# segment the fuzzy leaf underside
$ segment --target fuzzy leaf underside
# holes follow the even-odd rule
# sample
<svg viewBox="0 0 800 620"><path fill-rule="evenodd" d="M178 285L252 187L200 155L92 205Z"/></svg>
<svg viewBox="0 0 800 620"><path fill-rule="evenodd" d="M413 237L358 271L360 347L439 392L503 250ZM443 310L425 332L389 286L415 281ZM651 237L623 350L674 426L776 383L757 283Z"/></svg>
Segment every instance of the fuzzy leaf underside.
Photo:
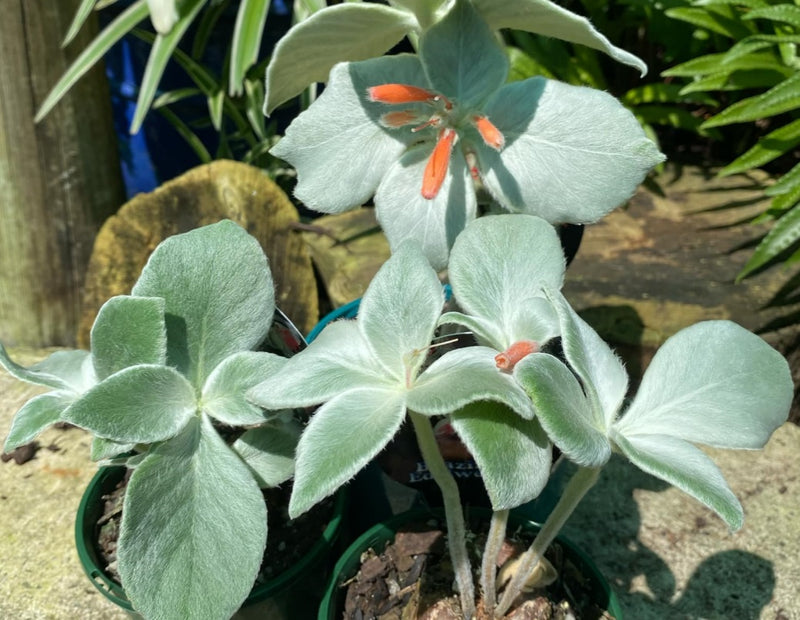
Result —
<svg viewBox="0 0 800 620"><path fill-rule="evenodd" d="M196 412L197 402L194 389L182 375L170 367L151 365L141 365L127 368L109 377L92 388L65 410L62 416L63 420L90 431L95 435L121 443L151 443L165 440L178 434Z"/></svg>
<svg viewBox="0 0 800 620"><path fill-rule="evenodd" d="M264 111L268 116L280 104L299 94L312 82L326 82L330 71L336 63L347 61L359 61L383 54L415 27L416 23L412 15L404 11L376 4L346 3L324 8L293 27L276 45L266 75L267 94L265 100Z"/></svg>
<svg viewBox="0 0 800 620"><path fill-rule="evenodd" d="M640 435L664 435L721 448L758 449L764 446L774 430L786 421L793 396L793 385L788 364L782 356L759 337L730 321L705 321L684 329L667 340L657 352L644 375L640 387L627 412L615 425L617 432L629 438Z"/></svg>
<svg viewBox="0 0 800 620"><path fill-rule="evenodd" d="M127 367L139 364L165 364L167 347L164 313L165 303L163 299L155 297L116 296L106 301L100 309L91 331L91 347L93 364L98 380L102 380L114 373Z"/></svg>
<svg viewBox="0 0 800 620"><path fill-rule="evenodd" d="M603 431L596 426L589 404L578 381L569 369L558 359L548 354L541 353L527 356L515 368L514 375L527 392L533 402L539 422L553 443L572 461L583 467L600 467L607 462L611 454L611 445Z"/></svg>
<svg viewBox="0 0 800 620"><path fill-rule="evenodd" d="M332 494L343 484L352 478L378 454L394 436L405 418L406 409L404 396L401 392L374 388L358 388L343 393L331 399L316 411L303 433L297 447L294 484L288 512L293 519L307 511L324 498Z"/></svg>
<svg viewBox="0 0 800 620"><path fill-rule="evenodd" d="M611 44L607 38L596 30L586 18L572 13L548 0L519 0L515 2L498 2L494 0L474 0L474 4L478 11L493 29L508 28L523 30L586 46L604 52L617 61L637 69L644 76L647 70L645 63L634 55Z"/></svg>
<svg viewBox="0 0 800 620"><path fill-rule="evenodd" d="M458 349L450 351L436 361L421 374L407 395L408 407L413 411L426 415L445 415L470 403L482 400L489 400L505 404L523 418L530 419L534 417L534 411L527 396L511 375L501 372L497 367L494 359L496 351L490 348L478 346Z"/></svg>
<svg viewBox="0 0 800 620"><path fill-rule="evenodd" d="M161 243L150 257L133 289L133 295L165 298L169 363L184 373L195 388L199 390L212 370L230 354L253 349L264 340L271 324L274 311L273 283L266 257L258 242L241 227L228 219L214 224L170 237Z"/></svg>
<svg viewBox="0 0 800 620"><path fill-rule="evenodd" d="M502 334L501 338L491 341L491 345L501 352L517 341L525 339L541 342L551 336L556 327L539 321L547 312L535 299L542 297L542 286L560 290L564 280L565 262L560 243L554 228L540 217L519 214L485 216L472 223L458 238L452 250L448 272L455 298L464 311L493 326L492 332Z"/></svg>
<svg viewBox="0 0 800 620"><path fill-rule="evenodd" d="M91 367L91 360L89 352L81 350L57 351L44 360L26 368L15 363L9 356L5 348L0 343L0 365L15 378L21 381L54 389L80 393L89 387L95 381Z"/></svg>
<svg viewBox="0 0 800 620"><path fill-rule="evenodd" d="M39 433L60 420L63 413L74 401L78 397L75 393L67 391L55 391L39 395L27 401L17 412L12 420L11 426L3 447L3 452L8 453L20 446L32 441Z"/></svg>
<svg viewBox="0 0 800 620"><path fill-rule="evenodd" d="M605 433L611 425L621 406L628 387L628 375L620 360L591 326L578 316L559 291L548 291L548 296L551 300L559 316L561 326L562 344L566 358L582 382L594 419L594 425Z"/></svg>
<svg viewBox="0 0 800 620"><path fill-rule="evenodd" d="M90 455L91 460L95 462L119 457L124 454L133 450L136 444L131 443L121 443L95 436L92 440Z"/></svg>
<svg viewBox="0 0 800 620"><path fill-rule="evenodd" d="M285 424L272 424L248 430L233 444L232 449L243 459L261 488L276 487L289 479L294 475L294 462L296 447L303 428L297 423L293 421Z"/></svg>
<svg viewBox="0 0 800 620"><path fill-rule="evenodd" d="M180 435L160 446L134 470L124 498L123 517L118 551L119 569L126 592L135 609L148 618L198 618L223 620L232 616L247 596L259 570L267 538L266 506L259 488L248 469L215 432L206 416L201 419L195 418Z"/></svg>
<svg viewBox="0 0 800 620"><path fill-rule="evenodd" d="M613 441L631 462L642 470L675 486L693 497L717 513L733 531L740 529L744 519L742 507L730 489L716 465L706 455L693 445L675 437L660 435L640 435L633 437L623 437L614 433Z"/></svg>
<svg viewBox="0 0 800 620"><path fill-rule="evenodd" d="M265 415L261 408L251 403L246 396L248 390L278 372L288 360L279 356L266 352L244 351L232 355L221 362L210 374L203 389L202 400L202 408L209 415L219 421L232 426L239 426L264 423Z"/></svg>
<svg viewBox="0 0 800 620"><path fill-rule="evenodd" d="M551 444L536 420L525 420L507 407L489 402L478 402L469 405L451 414L451 424L477 463L494 510L508 510L523 504L538 496L549 478L551 462Z"/></svg>

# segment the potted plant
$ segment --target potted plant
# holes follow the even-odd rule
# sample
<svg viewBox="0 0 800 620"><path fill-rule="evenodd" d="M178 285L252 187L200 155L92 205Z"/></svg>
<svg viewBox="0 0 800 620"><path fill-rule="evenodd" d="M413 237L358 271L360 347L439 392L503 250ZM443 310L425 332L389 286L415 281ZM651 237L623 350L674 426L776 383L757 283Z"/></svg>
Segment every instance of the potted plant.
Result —
<svg viewBox="0 0 800 620"><path fill-rule="evenodd" d="M319 406L298 441L290 514L297 517L359 473L391 440L405 422L411 425L429 472L441 489L461 616L471 619L479 608L489 617L502 616L543 571L543 554L615 450L641 468L681 488L718 513L733 530L742 526L742 509L714 464L694 444L753 449L761 447L787 416L793 389L787 362L761 339L727 320L704 322L677 333L659 351L630 405L623 407L628 385L626 371L609 348L560 295L565 264L552 223L596 221L626 199L661 156L629 113L607 94L536 78L505 85L508 63L491 29L507 25L529 27L525 9L547 19L548 34L598 47L602 38L583 20L546 2L522 1L513 5L460 1L408 3L383 19L418 36L418 53L333 64L324 93L291 124L273 152L298 170L297 197L314 209L334 213L358 206L374 195L376 214L394 252L372 280L361 302L357 319L331 322L308 347L248 393L252 401L268 409ZM432 421L445 418L477 461L494 511L479 571L482 600L477 606L459 490L438 449ZM549 478L553 445L579 467L533 543L515 561L498 601L496 563L511 509L538 496ZM282 97L270 89L285 53L301 40L312 46L315 25L322 21L323 10L279 43L269 71L267 109ZM478 344L452 350L430 361L450 325L471 331ZM436 271L445 267L459 310L442 314L444 297ZM548 347L557 336L562 340L563 358ZM359 49L360 58L383 51ZM310 80L300 70L296 85Z"/></svg>
<svg viewBox="0 0 800 620"><path fill-rule="evenodd" d="M91 351L59 351L27 370L13 363L0 347L0 363L15 377L53 390L30 400L17 412L4 447L7 451L25 443L54 422L68 422L93 433L92 458L105 464L124 465L132 472L125 491L117 550L117 562L124 593L136 611L148 618L228 618L242 605L259 573L267 538L267 509L261 489L278 485L292 477L294 448L301 424L291 412L266 412L244 399L246 391L275 372L287 359L270 352L255 350L264 342L274 318L274 292L268 262L258 242L234 222L224 221L166 239L154 250L130 295L112 297L101 307L91 332Z"/></svg>

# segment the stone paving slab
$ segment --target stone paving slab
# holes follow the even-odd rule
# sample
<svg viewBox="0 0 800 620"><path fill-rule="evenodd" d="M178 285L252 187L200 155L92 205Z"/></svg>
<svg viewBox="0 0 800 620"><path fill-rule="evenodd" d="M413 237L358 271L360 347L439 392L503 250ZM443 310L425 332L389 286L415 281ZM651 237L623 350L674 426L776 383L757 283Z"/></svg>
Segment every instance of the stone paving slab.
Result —
<svg viewBox="0 0 800 620"><path fill-rule="evenodd" d="M800 427L789 422L777 430L763 451L705 450L719 466L745 510L745 524L739 532L732 533L714 513L684 493L638 470L620 457L615 457L605 468L597 485L591 490L566 525L564 533L586 550L609 580L621 601L626 620L698 619L729 620L800 620Z"/></svg>
<svg viewBox="0 0 800 620"><path fill-rule="evenodd" d="M0 618L19 620L119 620L128 617L97 592L82 570L74 544L74 520L82 494L97 468L89 459L90 435L82 430L73 428L64 430L50 429L39 437L40 448L31 461L18 465L13 461L0 464L0 608ZM13 415L23 402L44 390L17 381L0 370L0 439L5 440ZM11 355L26 366L44 357L44 352L12 351Z"/></svg>

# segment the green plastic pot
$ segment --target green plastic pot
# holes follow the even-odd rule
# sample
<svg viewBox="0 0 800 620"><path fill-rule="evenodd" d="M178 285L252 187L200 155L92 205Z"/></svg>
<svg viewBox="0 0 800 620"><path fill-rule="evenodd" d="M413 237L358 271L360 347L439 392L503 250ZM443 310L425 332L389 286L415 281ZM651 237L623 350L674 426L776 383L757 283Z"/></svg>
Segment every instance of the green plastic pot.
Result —
<svg viewBox="0 0 800 620"><path fill-rule="evenodd" d="M238 620L261 618L295 620L299 618L311 618L318 607L335 553L340 550L344 527L344 518L347 501L346 493L340 492L336 499L333 515L322 536L302 559L289 569L272 579L254 587L250 594L234 617ZM79 558L85 572L95 587L110 601L125 611L133 618L142 618L133 609L122 587L103 572L99 560L100 556L96 546L97 534L97 521L101 515L103 503L102 496L112 492L125 474L126 467L108 467L100 469L90 482L81 500L76 517L75 534Z"/></svg>
<svg viewBox="0 0 800 620"><path fill-rule="evenodd" d="M403 513L376 525L364 533L351 544L340 557L334 568L318 613L317 620L341 620L344 609L345 589L341 586L355 576L360 568L362 555L367 549L383 550L388 542L393 541L396 533L405 524L417 521L423 521L434 515L441 519L443 515L442 511L415 510ZM558 536L556 540L574 565L589 579L592 598L599 607L605 610L616 620L622 620L622 613L618 598L602 574L593 562L580 548L563 536ZM540 525L512 511L509 518L508 531L521 527L526 530L538 532ZM468 524L471 517L488 518L492 512L484 508L467 508L466 519Z"/></svg>

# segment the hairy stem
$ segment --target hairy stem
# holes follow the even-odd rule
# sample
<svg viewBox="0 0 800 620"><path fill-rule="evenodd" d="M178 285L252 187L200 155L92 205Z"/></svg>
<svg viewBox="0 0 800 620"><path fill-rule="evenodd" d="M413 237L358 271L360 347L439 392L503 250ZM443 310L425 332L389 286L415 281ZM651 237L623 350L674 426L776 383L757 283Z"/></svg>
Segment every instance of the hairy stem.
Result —
<svg viewBox="0 0 800 620"><path fill-rule="evenodd" d="M452 475L448 469L436 443L434 432L429 419L421 414L409 411L419 448L428 469L442 493L446 519L450 554L459 591L464 618L469 619L475 615L474 587L466 545L466 531L458 487Z"/></svg>
<svg viewBox="0 0 800 620"><path fill-rule="evenodd" d="M497 559L505 539L509 510L501 510L492 512L490 527L484 551L481 572L481 585L486 613L490 616L493 614L496 601L496 589Z"/></svg>
<svg viewBox="0 0 800 620"><path fill-rule="evenodd" d="M520 562L516 573L506 587L500 602L495 611L496 617L500 617L507 612L513 602L521 592L530 575L549 546L586 493L597 481L600 468L579 468L568 483L560 499L547 519L532 544L520 558Z"/></svg>

